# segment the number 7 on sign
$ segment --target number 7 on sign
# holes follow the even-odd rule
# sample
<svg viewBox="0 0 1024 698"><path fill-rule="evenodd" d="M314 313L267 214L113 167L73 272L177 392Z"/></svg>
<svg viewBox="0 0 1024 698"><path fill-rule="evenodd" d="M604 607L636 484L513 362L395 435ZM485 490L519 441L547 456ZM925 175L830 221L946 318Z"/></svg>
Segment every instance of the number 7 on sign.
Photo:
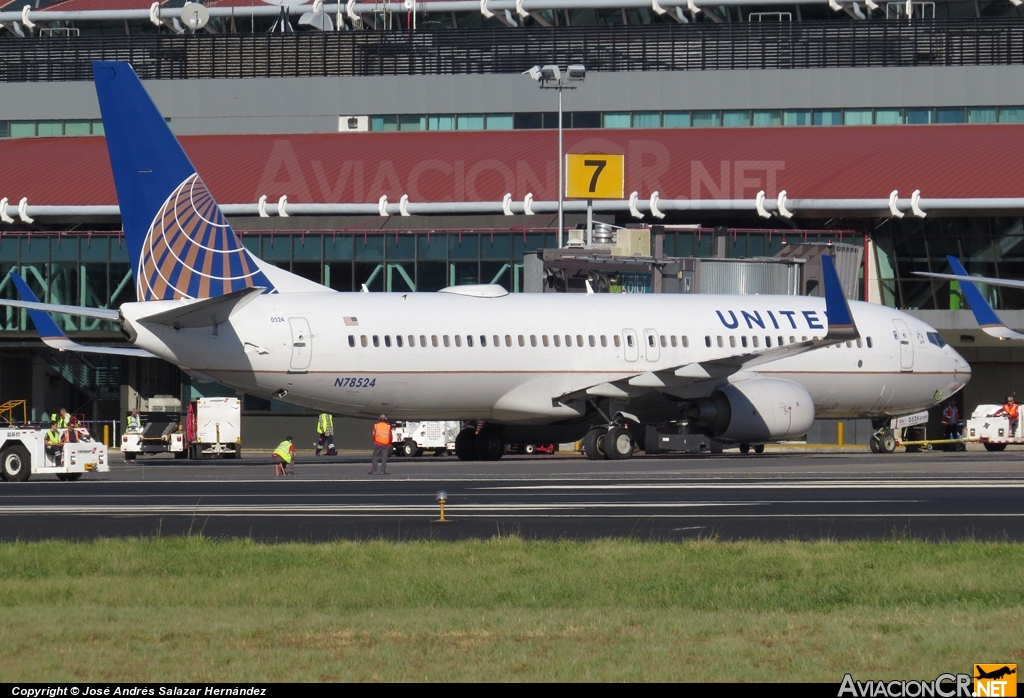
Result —
<svg viewBox="0 0 1024 698"><path fill-rule="evenodd" d="M566 154L566 198L587 199L622 199L624 191L624 156L620 154Z"/></svg>

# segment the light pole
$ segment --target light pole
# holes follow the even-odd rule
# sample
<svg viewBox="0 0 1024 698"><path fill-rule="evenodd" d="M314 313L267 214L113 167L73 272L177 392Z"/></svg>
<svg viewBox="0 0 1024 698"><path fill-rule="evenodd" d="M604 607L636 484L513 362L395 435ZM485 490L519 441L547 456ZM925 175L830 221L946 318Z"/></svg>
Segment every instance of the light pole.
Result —
<svg viewBox="0 0 1024 698"><path fill-rule="evenodd" d="M524 72L539 83L540 89L553 89L558 91L558 222L557 245L559 249L563 246L564 221L563 201L565 184L563 148L563 110L562 91L566 89L576 89L577 86L570 83L582 83L587 75L585 65L568 65L564 73L557 65L535 66Z"/></svg>

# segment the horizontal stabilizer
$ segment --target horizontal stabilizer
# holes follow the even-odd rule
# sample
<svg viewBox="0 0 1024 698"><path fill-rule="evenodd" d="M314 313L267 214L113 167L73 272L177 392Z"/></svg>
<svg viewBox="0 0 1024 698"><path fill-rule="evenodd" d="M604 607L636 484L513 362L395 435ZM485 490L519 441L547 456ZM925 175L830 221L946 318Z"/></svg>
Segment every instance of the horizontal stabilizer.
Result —
<svg viewBox="0 0 1024 698"><path fill-rule="evenodd" d="M200 300L138 319L141 323L166 325L175 329L211 327L225 323L230 316L253 300L265 290L261 287L249 287L224 295Z"/></svg>
<svg viewBox="0 0 1024 698"><path fill-rule="evenodd" d="M36 310L51 313L69 314L81 317L88 317L117 322L121 321L119 310L88 307L37 302L0 299L0 306L6 306L26 309L30 311Z"/></svg>
<svg viewBox="0 0 1024 698"><path fill-rule="evenodd" d="M80 344L68 338L48 313L42 310L34 309L28 309L29 314L44 344L59 351L71 351L81 353L87 353L152 358L154 355L142 349L126 347L111 347ZM19 274L12 272L11 277L21 297L30 303L39 303L38 298ZM50 306L46 304L40 304L49 308L61 306Z"/></svg>

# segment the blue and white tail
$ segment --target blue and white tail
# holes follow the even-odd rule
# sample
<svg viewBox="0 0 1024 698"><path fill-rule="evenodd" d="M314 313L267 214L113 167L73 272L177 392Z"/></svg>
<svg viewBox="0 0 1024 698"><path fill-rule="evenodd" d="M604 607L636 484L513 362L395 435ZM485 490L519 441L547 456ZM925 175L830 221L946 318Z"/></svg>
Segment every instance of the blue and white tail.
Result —
<svg viewBox="0 0 1024 698"><path fill-rule="evenodd" d="M128 62L93 62L93 72L119 204L139 301L209 298L259 286L267 292L318 291L326 288L263 262L249 253L238 238Z"/></svg>

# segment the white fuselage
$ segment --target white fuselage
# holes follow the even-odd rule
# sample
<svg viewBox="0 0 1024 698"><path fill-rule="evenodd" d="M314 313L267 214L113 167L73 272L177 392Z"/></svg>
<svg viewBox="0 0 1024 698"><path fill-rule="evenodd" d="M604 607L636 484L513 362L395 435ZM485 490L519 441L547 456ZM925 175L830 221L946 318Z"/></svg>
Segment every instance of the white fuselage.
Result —
<svg viewBox="0 0 1024 698"><path fill-rule="evenodd" d="M481 420L511 424L549 424L581 417L581 406L555 401L561 396L642 373L676 368L824 336L827 328L824 299L794 296L559 294L511 294L498 297L478 297L449 293L329 293L262 294L218 326L177 330L138 319L180 304L174 301L125 304L121 312L137 335L134 343L190 372L254 394L340 415L367 416L385 413L396 419ZM806 387L819 417L881 417L925 409L952 395L969 380L970 366L925 323L890 308L853 301L850 306L862 339L766 363L727 379L735 381L757 375L788 379ZM637 402L667 420L677 417L679 399L704 396L715 386L705 381L637 396Z"/></svg>

